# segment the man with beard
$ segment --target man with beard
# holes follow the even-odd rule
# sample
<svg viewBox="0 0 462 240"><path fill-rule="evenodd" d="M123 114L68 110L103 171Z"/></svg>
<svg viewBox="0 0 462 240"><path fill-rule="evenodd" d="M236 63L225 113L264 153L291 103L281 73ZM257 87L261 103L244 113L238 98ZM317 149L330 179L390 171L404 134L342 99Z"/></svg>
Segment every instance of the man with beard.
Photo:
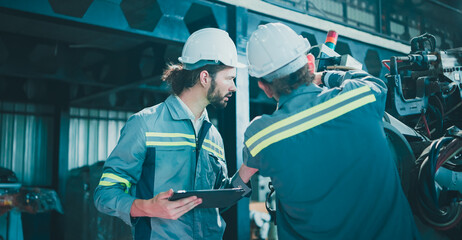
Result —
<svg viewBox="0 0 462 240"><path fill-rule="evenodd" d="M218 29L208 28L193 33L186 42L178 65L170 65L161 78L170 84L173 92L163 103L145 109L131 116L122 130L119 142L105 163L102 176L99 185L95 191L95 205L99 211L120 218L132 227L135 239L222 239L226 225L219 213L218 209L205 208L193 209L203 201L195 196L174 201L168 201L174 190L198 190L240 186L248 193L250 189L244 184L238 173L232 179L228 179L222 138L217 130L210 122L207 115L206 106L211 104L218 108L225 108L228 100L236 90L234 82L237 67L245 66L238 63L235 45L226 32Z"/></svg>

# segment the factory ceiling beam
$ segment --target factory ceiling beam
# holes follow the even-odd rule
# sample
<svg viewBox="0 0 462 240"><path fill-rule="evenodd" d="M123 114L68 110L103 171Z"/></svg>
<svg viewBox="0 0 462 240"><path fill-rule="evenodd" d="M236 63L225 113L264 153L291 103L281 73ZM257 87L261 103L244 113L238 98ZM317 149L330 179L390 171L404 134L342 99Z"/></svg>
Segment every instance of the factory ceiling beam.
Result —
<svg viewBox="0 0 462 240"><path fill-rule="evenodd" d="M462 15L462 11L459 9L457 9L457 8L450 5L437 0L428 0L432 3L437 5L454 12ZM457 3L459 1L453 1Z"/></svg>
<svg viewBox="0 0 462 240"><path fill-rule="evenodd" d="M0 1L0 31L3 31L65 41L71 43L114 50L125 50L147 41L170 41L184 43L190 34L185 17L192 6L200 5L214 13L217 22L217 26L221 28L226 27L226 6L206 1L186 1L152 0L139 1L135 0L69 0L65 2L54 0L36 0L32 3L27 0L16 0L14 1Z"/></svg>
<svg viewBox="0 0 462 240"><path fill-rule="evenodd" d="M315 29L321 30L326 32L334 28L338 32L340 32L343 37L346 37L356 41L404 53L409 53L410 49L409 45L393 40L382 37L363 31L326 20L325 20L299 12L297 12L259 0L217 0L217 1L241 7L258 13L263 14L295 23Z"/></svg>
<svg viewBox="0 0 462 240"><path fill-rule="evenodd" d="M159 80L161 76L157 74L157 76L148 77L148 78L132 83L105 90L85 96L75 99L71 100L71 105L76 105L87 102L88 101L96 99L115 93L130 89L136 89L145 87L147 89L146 84L154 82L159 81Z"/></svg>

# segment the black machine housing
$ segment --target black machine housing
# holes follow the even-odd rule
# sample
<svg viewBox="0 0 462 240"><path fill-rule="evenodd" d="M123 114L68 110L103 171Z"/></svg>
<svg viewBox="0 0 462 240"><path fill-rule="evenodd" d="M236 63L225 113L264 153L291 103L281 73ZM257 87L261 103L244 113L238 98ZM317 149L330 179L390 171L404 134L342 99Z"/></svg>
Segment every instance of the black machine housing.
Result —
<svg viewBox="0 0 462 240"><path fill-rule="evenodd" d="M385 63L390 62L389 68L390 73L385 76L388 82L389 91L387 105L387 111L407 124L416 126L416 129L433 139L441 137L445 129L453 125L462 128L462 108L460 107L462 104L462 48L439 51L435 51L435 37L429 34L425 34L411 39L411 53L406 56L396 56L382 62L388 67Z"/></svg>

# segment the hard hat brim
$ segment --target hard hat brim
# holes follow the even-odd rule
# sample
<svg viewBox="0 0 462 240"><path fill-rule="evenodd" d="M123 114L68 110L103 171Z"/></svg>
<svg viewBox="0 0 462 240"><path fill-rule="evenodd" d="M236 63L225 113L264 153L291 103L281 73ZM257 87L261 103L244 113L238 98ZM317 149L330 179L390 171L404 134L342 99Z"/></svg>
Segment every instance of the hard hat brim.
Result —
<svg viewBox="0 0 462 240"><path fill-rule="evenodd" d="M247 67L247 65L239 62L237 62L236 66L232 66L234 67L237 68L243 68Z"/></svg>
<svg viewBox="0 0 462 240"><path fill-rule="evenodd" d="M224 63L220 61L216 60L205 60L199 61L192 63L190 63L186 61L181 57L179 57L178 60L185 65L187 70L193 70L206 65L214 62L216 63L220 63L227 66L237 68L243 68L247 67L247 65L239 62L237 62L234 64L230 64ZM202 64L199 63L202 62Z"/></svg>

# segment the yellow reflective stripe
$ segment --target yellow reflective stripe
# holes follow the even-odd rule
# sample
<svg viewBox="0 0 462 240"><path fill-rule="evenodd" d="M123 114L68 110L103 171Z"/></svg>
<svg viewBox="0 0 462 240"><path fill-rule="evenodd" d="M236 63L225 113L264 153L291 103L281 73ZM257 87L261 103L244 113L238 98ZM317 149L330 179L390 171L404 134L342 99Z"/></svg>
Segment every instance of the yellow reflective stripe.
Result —
<svg viewBox="0 0 462 240"><path fill-rule="evenodd" d="M103 173L101 178L109 178L114 180L120 183L121 183L125 184L127 188L130 188L131 187L131 183L127 180L114 174L110 173Z"/></svg>
<svg viewBox="0 0 462 240"><path fill-rule="evenodd" d="M194 135L179 133L170 133L152 132L146 132L146 136L149 137L184 137L190 139L195 139L195 137Z"/></svg>
<svg viewBox="0 0 462 240"><path fill-rule="evenodd" d="M117 184L115 182L101 181L100 180L99 185L104 186L111 186Z"/></svg>
<svg viewBox="0 0 462 240"><path fill-rule="evenodd" d="M250 152L253 157L262 150L268 146L274 143L290 137L319 125L333 119L362 106L375 101L375 96L371 94L352 102L332 111L311 120L279 133L274 135L263 141L254 147Z"/></svg>
<svg viewBox="0 0 462 240"><path fill-rule="evenodd" d="M221 147L217 144L213 142L208 139L206 139L203 141L213 146L219 150L223 153L223 148Z"/></svg>
<svg viewBox="0 0 462 240"><path fill-rule="evenodd" d="M321 104L317 105L299 113L285 119L279 121L267 127L251 137L245 142L246 146L249 147L255 142L269 133L274 131L280 128L288 125L306 117L328 108L338 103L358 95L371 90L368 86L363 86L363 87L353 90L347 92L339 95L338 96L327 101Z"/></svg>
<svg viewBox="0 0 462 240"><path fill-rule="evenodd" d="M208 151L213 153L217 156L222 159L224 159L223 155L216 152L210 148L206 147L207 146L202 146L202 148Z"/></svg>
<svg viewBox="0 0 462 240"><path fill-rule="evenodd" d="M196 147L196 144L194 143L189 142L185 141L177 142L168 142L150 141L146 141L146 146L189 146Z"/></svg>

